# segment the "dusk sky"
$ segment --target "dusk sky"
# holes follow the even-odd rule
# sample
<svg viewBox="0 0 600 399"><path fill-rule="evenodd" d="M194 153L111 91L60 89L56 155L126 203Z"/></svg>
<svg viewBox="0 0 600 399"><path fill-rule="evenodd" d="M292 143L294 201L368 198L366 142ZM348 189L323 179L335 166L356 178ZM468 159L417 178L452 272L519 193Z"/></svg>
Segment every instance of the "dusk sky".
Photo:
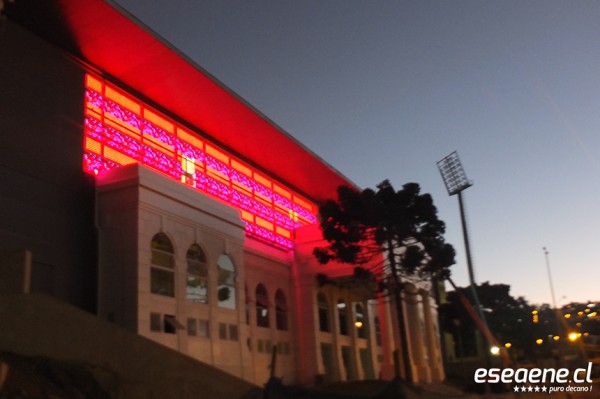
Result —
<svg viewBox="0 0 600 399"><path fill-rule="evenodd" d="M123 7L360 187L371 187L388 178L398 190L406 182L416 182L433 197L441 219L447 223L446 239L457 249L457 264L452 267L456 284L468 285L468 279L457 197L449 197L435 163L456 150L473 185L464 192L476 281L510 284L512 296L524 296L532 303L552 303L543 249L547 246L558 306L575 301L600 300L600 32L600 2L592 1L333 1L288 1L284 0L236 1L200 1L118 0Z"/></svg>

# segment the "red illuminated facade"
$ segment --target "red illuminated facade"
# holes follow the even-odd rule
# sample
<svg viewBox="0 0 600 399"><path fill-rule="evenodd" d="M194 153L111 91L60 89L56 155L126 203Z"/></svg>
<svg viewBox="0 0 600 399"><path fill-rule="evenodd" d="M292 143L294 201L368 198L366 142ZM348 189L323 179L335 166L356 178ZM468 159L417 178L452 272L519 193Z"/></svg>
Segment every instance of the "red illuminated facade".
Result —
<svg viewBox="0 0 600 399"><path fill-rule="evenodd" d="M284 186L268 178L243 162L228 154L217 146L187 129L114 86L97 77L87 74L86 78L85 111L84 171L95 175L121 166L138 163L201 192L207 194L239 209L242 220L246 223L246 232L284 249L291 249L293 245L293 231L299 226L316 223L316 206Z"/></svg>

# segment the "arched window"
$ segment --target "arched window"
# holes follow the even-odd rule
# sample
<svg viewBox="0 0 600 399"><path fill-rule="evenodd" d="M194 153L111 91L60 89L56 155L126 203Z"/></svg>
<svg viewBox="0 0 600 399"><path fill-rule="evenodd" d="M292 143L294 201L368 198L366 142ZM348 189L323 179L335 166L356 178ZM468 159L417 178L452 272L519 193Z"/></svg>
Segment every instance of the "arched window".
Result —
<svg viewBox="0 0 600 399"><path fill-rule="evenodd" d="M186 255L187 265L187 275L186 298L191 301L204 304L208 303L208 267L205 253L198 244L192 244L188 250Z"/></svg>
<svg viewBox="0 0 600 399"><path fill-rule="evenodd" d="M256 288L255 294L256 306L256 322L257 326L262 327L269 327L269 313L268 296L267 291L263 284L258 284Z"/></svg>
<svg viewBox="0 0 600 399"><path fill-rule="evenodd" d="M339 299L337 303L337 307L339 327L339 333L342 335L348 335L348 326L347 307L346 302L341 299Z"/></svg>
<svg viewBox="0 0 600 399"><path fill-rule="evenodd" d="M381 326L381 324L379 316L375 316L374 319L374 324L376 343L379 347L380 346L382 345Z"/></svg>
<svg viewBox="0 0 600 399"><path fill-rule="evenodd" d="M235 268L229 256L223 254L219 256L217 261L218 273L218 287L217 289L218 303L220 307L228 309L236 309L236 298L235 275Z"/></svg>
<svg viewBox="0 0 600 399"><path fill-rule="evenodd" d="M150 273L151 287L151 292L155 294L172 297L175 296L174 272L175 262L173 245L165 233L158 233L151 239L151 268Z"/></svg>
<svg viewBox="0 0 600 399"><path fill-rule="evenodd" d="M284 331L288 330L288 322L287 307L287 303L285 295L282 290L277 290L275 296L276 318L276 328L279 330L284 330Z"/></svg>
<svg viewBox="0 0 600 399"><path fill-rule="evenodd" d="M329 307L326 296L320 291L317 296L318 313L319 323L319 330L323 332L330 332Z"/></svg>
<svg viewBox="0 0 600 399"><path fill-rule="evenodd" d="M357 332L357 336L360 338L367 338L367 332L368 328L367 327L365 311L363 305L360 303L355 303L355 325Z"/></svg>

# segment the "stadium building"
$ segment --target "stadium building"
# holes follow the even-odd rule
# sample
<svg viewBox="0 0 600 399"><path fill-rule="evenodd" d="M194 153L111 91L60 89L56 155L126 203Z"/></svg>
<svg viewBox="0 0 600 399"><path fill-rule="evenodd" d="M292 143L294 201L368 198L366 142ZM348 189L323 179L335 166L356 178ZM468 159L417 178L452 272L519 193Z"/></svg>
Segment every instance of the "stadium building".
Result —
<svg viewBox="0 0 600 399"><path fill-rule="evenodd" d="M386 299L377 299L364 290L343 283L354 271L349 265L319 265L311 251L322 243L317 218L318 203L336 196L337 186L354 184L204 70L114 3L97 0L0 1L2 16L0 31L0 269L4 278L14 275L15 258L24 277L23 291L46 293L170 348L259 385L268 379L274 355L277 359L274 374L287 382L313 384L322 381L388 378L394 377L393 351L409 350L414 381L441 381L444 377L435 302L426 283L409 283L404 302L409 348L398 348L396 313ZM326 272L337 284L319 285L316 275Z"/></svg>

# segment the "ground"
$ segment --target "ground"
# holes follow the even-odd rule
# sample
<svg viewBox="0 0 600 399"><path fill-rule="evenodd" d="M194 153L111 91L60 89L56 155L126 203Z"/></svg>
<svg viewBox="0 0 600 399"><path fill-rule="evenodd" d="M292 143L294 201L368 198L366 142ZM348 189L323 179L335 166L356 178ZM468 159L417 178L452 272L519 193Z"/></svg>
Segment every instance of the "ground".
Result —
<svg viewBox="0 0 600 399"><path fill-rule="evenodd" d="M82 399L86 398L103 399L112 399L117 397L111 390L116 379L115 373L110 370L100 369L84 363L66 362L44 357L28 357L6 352L0 352L0 399ZM438 399L446 398L463 399L590 399L600 397L600 383L596 383L591 386L592 392L582 393L571 393L569 397L564 393L516 393L512 392L483 394L467 393L448 384L438 383L413 385L400 382L392 383L380 381L363 381L338 383L317 389L308 389L301 387L286 387L275 381L268 389L268 394L263 391L253 393L252 398L275 399Z"/></svg>

